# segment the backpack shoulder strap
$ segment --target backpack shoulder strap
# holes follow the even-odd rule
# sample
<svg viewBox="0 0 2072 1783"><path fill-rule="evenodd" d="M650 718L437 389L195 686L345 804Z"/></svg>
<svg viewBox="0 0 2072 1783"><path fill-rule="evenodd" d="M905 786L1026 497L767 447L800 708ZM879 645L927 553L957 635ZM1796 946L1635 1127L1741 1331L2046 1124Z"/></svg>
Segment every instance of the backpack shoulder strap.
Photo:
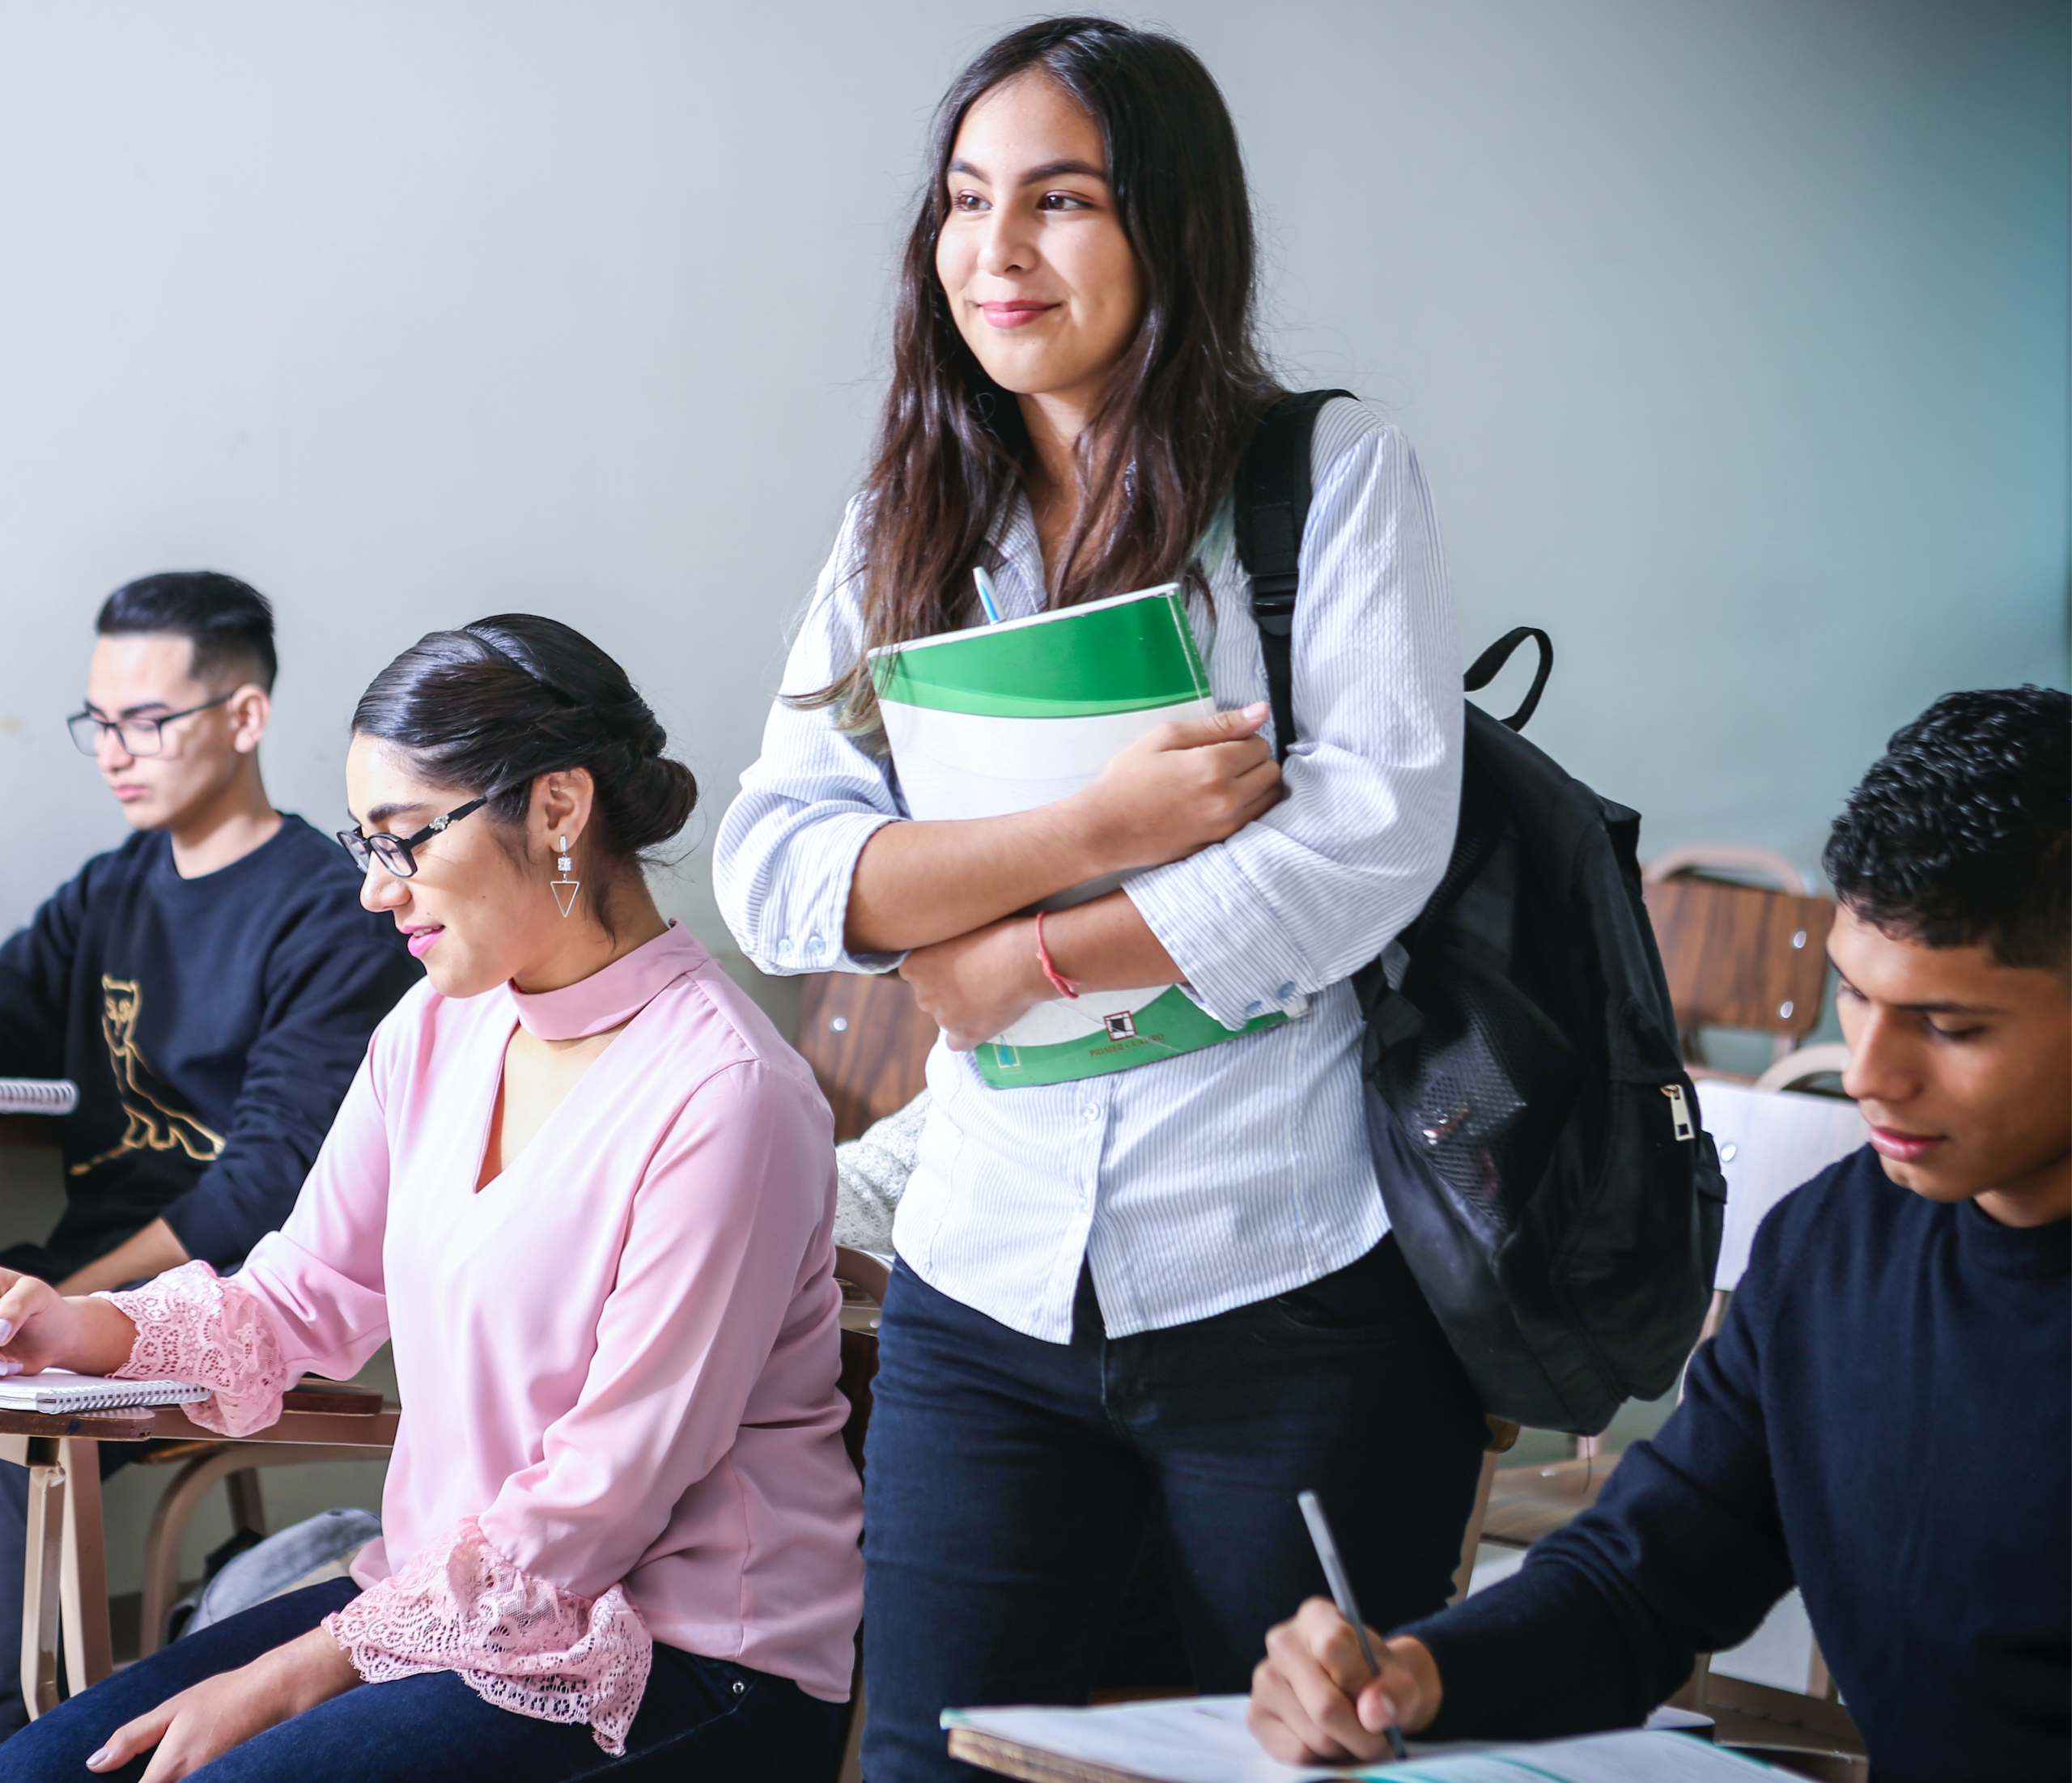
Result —
<svg viewBox="0 0 2072 1783"><path fill-rule="evenodd" d="M1263 418L1242 459L1233 490L1235 550L1250 578L1251 605L1267 673L1278 753L1283 760L1295 738L1292 700L1292 628L1299 581L1299 550L1312 493L1311 444L1315 418L1325 403L1352 393L1331 388L1284 396Z"/></svg>

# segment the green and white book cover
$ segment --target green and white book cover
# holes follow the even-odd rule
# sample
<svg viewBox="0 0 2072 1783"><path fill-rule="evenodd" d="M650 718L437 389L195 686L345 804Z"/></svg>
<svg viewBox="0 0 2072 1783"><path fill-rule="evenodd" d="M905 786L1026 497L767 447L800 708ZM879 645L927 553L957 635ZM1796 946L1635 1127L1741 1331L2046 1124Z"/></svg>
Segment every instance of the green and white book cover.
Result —
<svg viewBox="0 0 2072 1783"><path fill-rule="evenodd" d="M1177 584L889 647L873 652L873 677L894 762L910 814L925 821L1005 815L1054 803L1093 783L1115 754L1166 721L1206 715L1216 710ZM1134 1067L1235 1037L1175 986L1160 986L1046 1000L974 1053L984 1080L997 1088L1060 1083ZM1112 877L1074 888L1045 902L1047 908L1064 908L1115 889ZM1240 1034L1280 1024L1278 1012L1252 1021Z"/></svg>

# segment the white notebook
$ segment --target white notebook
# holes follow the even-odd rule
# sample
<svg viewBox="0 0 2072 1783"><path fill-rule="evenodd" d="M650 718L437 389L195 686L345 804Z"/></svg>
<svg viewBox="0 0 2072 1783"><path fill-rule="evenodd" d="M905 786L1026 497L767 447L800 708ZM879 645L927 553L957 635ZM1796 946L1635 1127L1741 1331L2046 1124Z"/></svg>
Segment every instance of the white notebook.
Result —
<svg viewBox="0 0 2072 1783"><path fill-rule="evenodd" d="M79 1097L76 1085L68 1080L41 1080L0 1077L0 1114L44 1114L61 1116L71 1113Z"/></svg>
<svg viewBox="0 0 2072 1783"><path fill-rule="evenodd" d="M195 1403L210 1397L210 1390L206 1386L172 1380L127 1380L51 1370L0 1381L0 1409L62 1415Z"/></svg>
<svg viewBox="0 0 2072 1783"><path fill-rule="evenodd" d="M1091 1709L1011 1708L945 1711L940 1719L946 1730L964 1728L1072 1760L1099 1772L1119 1773L1157 1783L1348 1783L1351 1779L1390 1780L1390 1783L1756 1783L1777 1774L1764 1765L1685 1734L1648 1729L1538 1743L1480 1747L1410 1745L1411 1757L1403 1764L1348 1764L1317 1768L1284 1766L1261 1748L1245 1726L1245 1696L1218 1696L1123 1704Z"/></svg>

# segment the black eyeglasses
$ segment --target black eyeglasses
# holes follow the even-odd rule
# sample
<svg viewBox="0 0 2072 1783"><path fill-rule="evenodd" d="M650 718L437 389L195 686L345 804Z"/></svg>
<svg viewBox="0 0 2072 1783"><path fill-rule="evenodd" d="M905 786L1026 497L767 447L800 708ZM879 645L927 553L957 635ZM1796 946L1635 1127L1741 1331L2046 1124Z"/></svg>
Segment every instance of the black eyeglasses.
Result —
<svg viewBox="0 0 2072 1783"><path fill-rule="evenodd" d="M418 868L413 850L487 803L486 796L478 797L434 820L422 829L405 838L383 832L367 837L357 828L336 833L338 840L364 874L377 855L388 872L398 877L412 877Z"/></svg>
<svg viewBox="0 0 2072 1783"><path fill-rule="evenodd" d="M239 690L235 690L191 708L155 716L126 715L116 720L104 719L89 709L72 715L66 722L73 741L81 753L96 757L104 735L112 732L117 735L125 750L134 757L149 757L161 753L163 725L227 703Z"/></svg>

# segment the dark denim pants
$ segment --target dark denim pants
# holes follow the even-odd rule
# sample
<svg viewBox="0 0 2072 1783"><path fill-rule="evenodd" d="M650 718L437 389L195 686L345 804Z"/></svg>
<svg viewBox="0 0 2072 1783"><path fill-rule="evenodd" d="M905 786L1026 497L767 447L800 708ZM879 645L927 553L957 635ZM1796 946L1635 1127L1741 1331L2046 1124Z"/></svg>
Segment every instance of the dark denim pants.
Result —
<svg viewBox="0 0 2072 1783"><path fill-rule="evenodd" d="M1434 1610L1446 1600L1488 1435L1477 1399L1391 1238L1361 1260L1304 1288L1183 1326L1110 1340L1084 1271L1068 1346L1030 1339L935 1291L902 1263L887 1293L867 1452L864 1772L869 1783L978 1778L982 1773L949 1760L937 1717L946 1706L1085 1701L1149 1518L1156 1527L1197 1689L1245 1691L1268 1628L1326 1585L1294 1498L1305 1488L1320 1493L1367 1619L1384 1628Z"/></svg>
<svg viewBox="0 0 2072 1783"><path fill-rule="evenodd" d="M826 1783L834 1763L841 1709L806 1696L792 1681L656 1644L653 1669L622 1758L615 1760L597 1745L588 1726L553 1724L490 1706L452 1672L432 1673L351 1690L239 1746L191 1774L202 1783L561 1783L579 1778L695 1780L695 1783ZM358 1594L352 1581L339 1579L275 1598L177 1641L62 1705L0 1747L0 1778L6 1783L77 1783L100 1774L134 1783L144 1774L148 1753L117 1773L89 1773L83 1762L117 1728L202 1679L242 1665L303 1633Z"/></svg>

